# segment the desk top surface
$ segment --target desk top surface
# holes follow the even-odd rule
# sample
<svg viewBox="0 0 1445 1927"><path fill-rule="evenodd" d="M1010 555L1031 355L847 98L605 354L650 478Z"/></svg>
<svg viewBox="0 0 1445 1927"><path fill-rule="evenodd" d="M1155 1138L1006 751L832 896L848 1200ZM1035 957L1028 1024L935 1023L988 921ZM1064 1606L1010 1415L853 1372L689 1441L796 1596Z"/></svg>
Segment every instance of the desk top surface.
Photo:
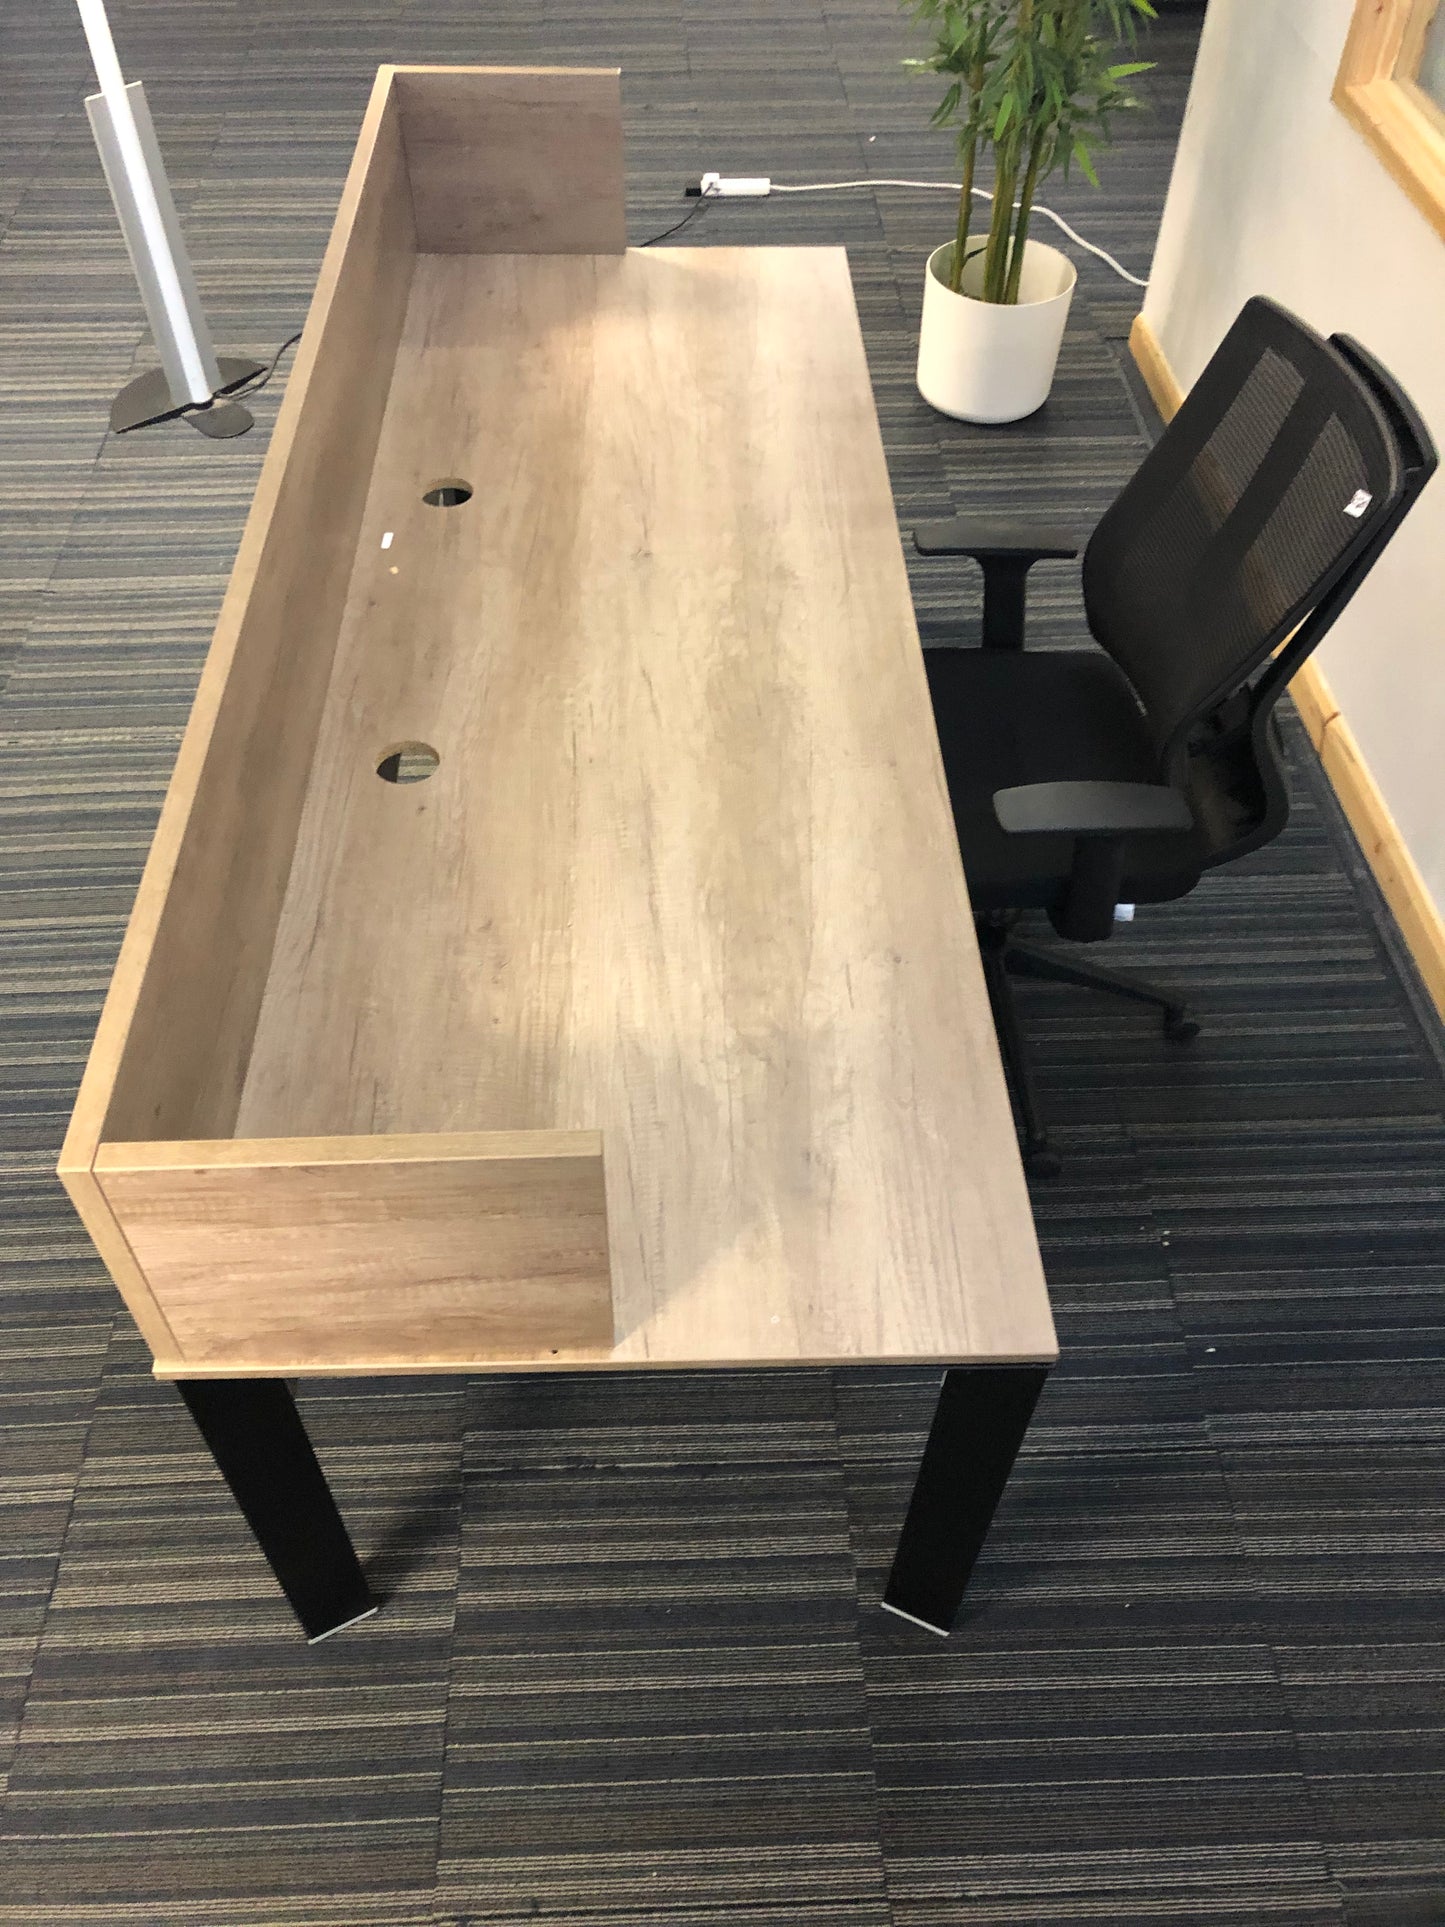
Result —
<svg viewBox="0 0 1445 1927"><path fill-rule="evenodd" d="M616 256L423 256L418 265L237 1135L601 1128L618 1341L608 1365L1053 1359L1054 1332L953 831L863 347L842 250L682 248ZM382 782L377 761L406 741L433 745L441 762L426 782ZM432 508L423 492L459 480L474 491L464 506Z"/></svg>

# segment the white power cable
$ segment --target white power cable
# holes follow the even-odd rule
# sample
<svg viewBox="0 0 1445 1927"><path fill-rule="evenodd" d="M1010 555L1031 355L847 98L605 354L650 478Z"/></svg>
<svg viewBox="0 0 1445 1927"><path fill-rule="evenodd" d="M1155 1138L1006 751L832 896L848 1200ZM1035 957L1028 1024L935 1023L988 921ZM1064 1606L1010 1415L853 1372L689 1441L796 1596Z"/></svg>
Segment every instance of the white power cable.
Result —
<svg viewBox="0 0 1445 1927"><path fill-rule="evenodd" d="M906 188L959 193L958 183L950 182L875 178L862 180L790 185L771 182L770 192L777 194L828 192L885 187ZM1033 211L1050 219L1077 245L1104 262L1125 281L1143 289L1149 282L1132 274L1112 255L1083 237L1052 209L1036 204ZM971 192L990 203L994 198L991 192L975 186Z"/></svg>

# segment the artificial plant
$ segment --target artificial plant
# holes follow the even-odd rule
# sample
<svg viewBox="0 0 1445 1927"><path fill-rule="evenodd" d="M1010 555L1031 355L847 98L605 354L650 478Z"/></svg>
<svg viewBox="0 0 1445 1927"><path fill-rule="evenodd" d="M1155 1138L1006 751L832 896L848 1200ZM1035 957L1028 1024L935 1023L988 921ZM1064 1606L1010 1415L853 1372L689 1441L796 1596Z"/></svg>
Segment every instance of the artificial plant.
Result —
<svg viewBox="0 0 1445 1927"><path fill-rule="evenodd" d="M1076 161L1088 179L1098 186L1090 142L1107 142L1110 114L1139 105L1123 83L1153 63L1114 57L1133 48L1138 17L1154 18L1152 0L905 0L914 19L934 29L935 45L929 57L905 63L911 68L947 76L950 83L931 120L935 127L956 126L963 178L948 286L960 293L965 263L983 251L982 300L1016 304L1032 210L1038 189L1051 173ZM969 250L976 170L981 148L993 151L994 196L987 238Z"/></svg>

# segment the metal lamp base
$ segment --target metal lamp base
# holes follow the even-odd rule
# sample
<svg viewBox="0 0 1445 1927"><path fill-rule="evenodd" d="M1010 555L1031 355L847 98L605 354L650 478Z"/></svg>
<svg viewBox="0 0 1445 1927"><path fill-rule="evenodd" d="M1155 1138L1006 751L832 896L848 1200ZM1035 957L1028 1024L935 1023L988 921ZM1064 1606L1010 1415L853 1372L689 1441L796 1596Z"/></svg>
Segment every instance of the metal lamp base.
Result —
<svg viewBox="0 0 1445 1927"><path fill-rule="evenodd" d="M264 364L247 359L221 356L217 360L222 382L211 402L175 404L164 371L155 368L129 382L116 397L110 416L110 428L118 434L171 419L183 418L199 432L211 438L230 438L244 433L254 425L253 415L239 403L224 401L226 394L264 372Z"/></svg>

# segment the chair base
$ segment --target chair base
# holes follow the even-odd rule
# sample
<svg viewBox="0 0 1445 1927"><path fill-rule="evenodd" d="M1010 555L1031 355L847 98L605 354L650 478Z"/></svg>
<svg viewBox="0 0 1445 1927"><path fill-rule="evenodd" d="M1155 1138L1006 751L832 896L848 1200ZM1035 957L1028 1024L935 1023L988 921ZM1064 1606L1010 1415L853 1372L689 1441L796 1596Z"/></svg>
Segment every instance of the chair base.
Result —
<svg viewBox="0 0 1445 1927"><path fill-rule="evenodd" d="M1022 1140L1022 1158L1029 1175L1041 1179L1059 1175L1060 1159L1049 1143L1047 1127L1040 1110L1028 1052L1016 1009L1010 977L1021 977L1094 989L1159 1009L1165 1036L1173 1042L1190 1042L1201 1029L1183 1002L1150 984L1063 957L1013 938L1013 918L982 916L976 920L984 973L1000 1048L1009 1079Z"/></svg>

